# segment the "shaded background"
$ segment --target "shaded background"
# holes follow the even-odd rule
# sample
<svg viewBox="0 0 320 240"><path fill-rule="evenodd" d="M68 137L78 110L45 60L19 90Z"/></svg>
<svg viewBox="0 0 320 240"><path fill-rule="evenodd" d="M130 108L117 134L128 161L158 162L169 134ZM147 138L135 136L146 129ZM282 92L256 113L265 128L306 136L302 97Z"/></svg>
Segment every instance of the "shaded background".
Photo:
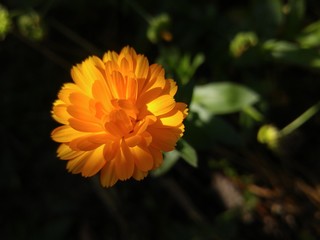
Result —
<svg viewBox="0 0 320 240"><path fill-rule="evenodd" d="M0 181L1 192L0 223L0 239L193 239L292 239L311 240L320 238L319 132L320 128L320 118L319 113L273 146L260 143L256 137L261 125L270 124L281 129L319 101L320 77L319 51L320 43L320 4L315 0L282 1L278 0L248 1L195 1L169 0L159 1L73 0L67 1L12 0L0 2L10 14L11 24L7 32L3 30L0 44L1 114L0 136L1 140ZM129 181L119 183L111 189L102 189L96 179L86 179L78 175L69 174L65 169L65 162L57 160L56 154L57 144L50 139L50 133L57 125L50 117L51 106L62 84L71 80L69 73L71 66L94 54L101 56L107 50L119 50L128 44L147 56L150 62L160 62L166 67L168 76L173 76L178 83L183 84L183 78L192 83L181 87L182 91L178 98L190 101L191 86L226 81L239 84L255 92L260 97L254 106L263 117L255 118L242 111L232 111L214 118L204 124L197 125L197 114L187 120L185 138L196 150L198 157L197 169L180 159L166 172L159 176L150 176L141 182ZM2 18L0 25L5 25Z"/></svg>

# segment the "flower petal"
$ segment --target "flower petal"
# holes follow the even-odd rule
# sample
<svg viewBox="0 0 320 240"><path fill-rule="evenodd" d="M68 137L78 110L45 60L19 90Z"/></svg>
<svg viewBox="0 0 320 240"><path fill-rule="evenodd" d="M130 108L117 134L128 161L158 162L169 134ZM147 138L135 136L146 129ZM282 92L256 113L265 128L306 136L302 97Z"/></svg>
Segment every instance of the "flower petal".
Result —
<svg viewBox="0 0 320 240"><path fill-rule="evenodd" d="M116 52L112 51L108 51L108 52L104 54L103 58L103 62L105 63L109 61L113 62L117 62L118 56L118 54Z"/></svg>
<svg viewBox="0 0 320 240"><path fill-rule="evenodd" d="M131 148L130 148L135 164L138 169L142 171L147 171L151 170L154 164L153 162L153 158L152 156L146 147L136 146Z"/></svg>
<svg viewBox="0 0 320 240"><path fill-rule="evenodd" d="M77 151L73 150L68 146L70 145L64 144L60 144L60 145L57 150L58 157L63 160L69 160L74 158L83 154L83 152L81 151Z"/></svg>
<svg viewBox="0 0 320 240"><path fill-rule="evenodd" d="M93 96L97 101L101 102L105 109L111 111L112 107L111 101L112 97L110 90L108 89L106 84L105 81L95 81L92 87L92 92Z"/></svg>
<svg viewBox="0 0 320 240"><path fill-rule="evenodd" d="M155 169L157 168L162 164L163 160L163 156L162 152L158 149L153 147L149 147L150 153L152 154L154 162L153 168L151 169Z"/></svg>
<svg viewBox="0 0 320 240"><path fill-rule="evenodd" d="M67 104L70 104L70 102L69 98L70 94L75 93L80 93L81 91L81 90L78 85L77 85L73 83L65 83L62 88L59 92L58 94L58 98L62 101Z"/></svg>
<svg viewBox="0 0 320 240"><path fill-rule="evenodd" d="M82 152L84 153L80 155L71 160L68 161L67 165L67 169L71 172L75 174L81 173L84 166L87 160L87 158L90 153L91 152Z"/></svg>
<svg viewBox="0 0 320 240"><path fill-rule="evenodd" d="M119 143L114 141L113 141L109 143L106 143L104 146L104 157L106 161L110 161L115 158L116 155L119 150Z"/></svg>
<svg viewBox="0 0 320 240"><path fill-rule="evenodd" d="M69 105L66 110L69 116L68 118L70 118L72 117L77 119L80 120L87 122L97 122L97 120L93 114L87 109L89 108L80 107L76 105Z"/></svg>
<svg viewBox="0 0 320 240"><path fill-rule="evenodd" d="M122 141L120 147L120 151L116 154L115 161L115 168L117 176L120 180L124 180L128 179L133 176L132 175L134 170L134 161L131 153L129 149L129 148L125 142L126 141Z"/></svg>
<svg viewBox="0 0 320 240"><path fill-rule="evenodd" d="M102 145L107 143L112 142L112 141L107 134L93 134L95 135L82 136L84 137L77 138L73 140L69 143L69 147L74 150L81 151L90 151L95 149Z"/></svg>
<svg viewBox="0 0 320 240"><path fill-rule="evenodd" d="M163 95L155 99L149 103L147 105L148 110L156 116L162 115L169 112L170 111L174 108L175 104L175 102L172 96L168 95Z"/></svg>
<svg viewBox="0 0 320 240"><path fill-rule="evenodd" d="M145 178L148 174L148 172L146 172L142 171L135 167L134 172L132 177L136 180L140 181L141 180Z"/></svg>
<svg viewBox="0 0 320 240"><path fill-rule="evenodd" d="M90 88L89 84L88 84L84 75L82 72L82 65L80 64L75 65L77 66L72 67L71 72L71 76L73 80L76 84L76 85L80 87L83 92L88 93Z"/></svg>
<svg viewBox="0 0 320 240"><path fill-rule="evenodd" d="M142 139L143 138L139 135L135 135L125 138L125 140L126 144L130 147L133 147L139 144L139 143Z"/></svg>
<svg viewBox="0 0 320 240"><path fill-rule="evenodd" d="M54 104L54 106L52 112L52 117L57 121L60 123L64 124L68 124L68 123L67 119L70 118L70 114L67 111L67 105L62 102L61 100L57 100Z"/></svg>
<svg viewBox="0 0 320 240"><path fill-rule="evenodd" d="M76 130L83 132L99 132L103 130L102 126L100 124L86 121L84 121L74 118L70 118L69 121L70 126Z"/></svg>
<svg viewBox="0 0 320 240"><path fill-rule="evenodd" d="M173 127L167 128L157 128L152 126L154 125L152 125L148 128L148 132L153 136L154 136L152 140L152 146L163 151L171 151L175 148L176 143L180 137L181 131L179 128L171 128Z"/></svg>
<svg viewBox="0 0 320 240"><path fill-rule="evenodd" d="M115 167L115 160L111 160L113 161L107 161L103 168L101 170L100 177L100 181L103 187L110 187L114 185L118 180L118 178L116 174Z"/></svg>
<svg viewBox="0 0 320 240"><path fill-rule="evenodd" d="M87 135L87 133L81 132L78 131L67 125L62 126L58 127L52 131L51 136L53 140L57 142L66 143L72 141L73 139Z"/></svg>
<svg viewBox="0 0 320 240"><path fill-rule="evenodd" d="M161 116L160 121L163 126L168 126L173 127L178 126L182 123L183 119L183 113L180 111L176 110L171 116L162 117Z"/></svg>
<svg viewBox="0 0 320 240"><path fill-rule="evenodd" d="M137 57L137 61L135 69L135 75L138 79L139 78L145 79L147 77L149 68L149 64L147 58L142 55L138 55Z"/></svg>
<svg viewBox="0 0 320 240"><path fill-rule="evenodd" d="M83 167L82 172L82 176L88 177L91 176L95 175L98 171L100 171L105 164L106 161L105 161L103 153L103 146L101 146L93 151L92 150L90 155L88 155L86 162Z"/></svg>

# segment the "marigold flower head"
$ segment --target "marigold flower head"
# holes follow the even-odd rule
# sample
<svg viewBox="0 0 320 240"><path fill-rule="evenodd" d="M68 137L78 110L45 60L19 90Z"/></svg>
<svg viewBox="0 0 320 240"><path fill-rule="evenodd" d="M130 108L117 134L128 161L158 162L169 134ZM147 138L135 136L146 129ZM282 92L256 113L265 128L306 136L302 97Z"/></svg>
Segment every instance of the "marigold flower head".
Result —
<svg viewBox="0 0 320 240"><path fill-rule="evenodd" d="M119 180L126 180L132 177L137 180L141 180L152 170L160 166L163 160L162 152L173 150L176 143L183 134L184 130L183 120L187 114L187 104L175 101L174 96L177 90L177 84L171 79L166 79L164 69L158 64L149 65L147 58L141 54L137 54L132 47L124 47L119 54L112 51L105 53L102 59L95 56L90 57L72 68L71 75L74 83L66 83L59 92L58 98L53 105L52 115L54 119L63 125L53 130L51 136L54 141L61 143L57 151L59 159L67 160L67 169L73 173L80 173L85 177L92 176L100 172L100 179L102 186L108 187L112 186Z"/></svg>

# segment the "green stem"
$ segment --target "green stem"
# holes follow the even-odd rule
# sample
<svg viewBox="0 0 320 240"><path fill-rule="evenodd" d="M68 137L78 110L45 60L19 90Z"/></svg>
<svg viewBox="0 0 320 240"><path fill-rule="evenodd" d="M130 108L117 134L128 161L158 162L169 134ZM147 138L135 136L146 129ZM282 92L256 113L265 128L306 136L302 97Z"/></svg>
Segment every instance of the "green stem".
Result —
<svg viewBox="0 0 320 240"><path fill-rule="evenodd" d="M245 108L244 107L243 111L252 118L256 121L259 122L263 122L265 119L263 115L253 107L251 106L249 106Z"/></svg>
<svg viewBox="0 0 320 240"><path fill-rule="evenodd" d="M308 109L302 114L289 124L285 127L279 132L281 136L287 135L291 133L302 125L313 116L320 110L320 102L317 103Z"/></svg>

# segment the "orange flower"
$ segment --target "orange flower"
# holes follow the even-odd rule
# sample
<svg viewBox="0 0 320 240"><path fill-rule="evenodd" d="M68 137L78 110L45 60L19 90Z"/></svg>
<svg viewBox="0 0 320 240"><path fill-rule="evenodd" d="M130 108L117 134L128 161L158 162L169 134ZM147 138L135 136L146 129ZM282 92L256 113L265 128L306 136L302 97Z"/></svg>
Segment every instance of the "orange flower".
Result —
<svg viewBox="0 0 320 240"><path fill-rule="evenodd" d="M86 177L92 176L100 172L100 181L103 186L108 187L113 185L119 180L126 180L132 177L137 180L143 179L150 171L160 166L163 160L162 152L173 150L178 139L183 135L184 129L183 120L187 114L187 105L180 102L175 102L174 97L177 90L176 83L171 79L165 79L165 73L162 67L157 64L149 65L147 58L142 55L136 53L134 49L129 47L124 47L119 54L109 51L105 53L102 59L94 56L88 58L80 64L73 67L71 73L74 83L66 83L59 92L58 99L54 102L52 113L54 119L64 125L52 130L52 140L61 143L57 151L59 159L68 160L67 169L73 173L80 173Z"/></svg>

